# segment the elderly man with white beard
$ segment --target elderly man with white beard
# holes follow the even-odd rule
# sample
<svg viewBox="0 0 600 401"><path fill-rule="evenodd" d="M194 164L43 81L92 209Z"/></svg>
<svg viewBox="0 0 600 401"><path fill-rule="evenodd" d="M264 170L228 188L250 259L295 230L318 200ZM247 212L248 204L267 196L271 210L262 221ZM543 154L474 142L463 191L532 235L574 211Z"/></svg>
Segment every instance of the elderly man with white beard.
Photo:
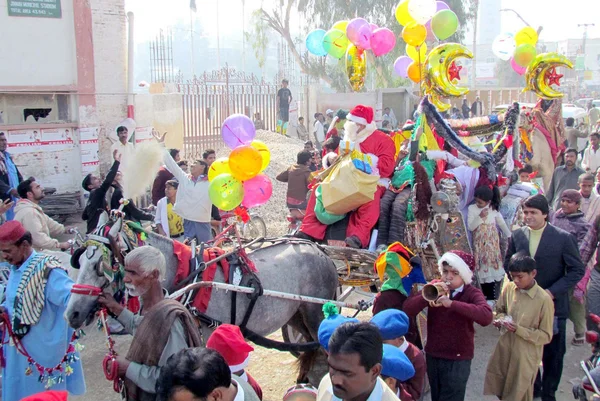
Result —
<svg viewBox="0 0 600 401"><path fill-rule="evenodd" d="M370 157L372 162L372 174L377 175L381 178L380 183L374 196L374 200L362 205L351 214L346 234L346 245L355 248L365 248L369 245L370 231L378 221L380 208L380 199L385 191L394 170L395 160L395 145L390 137L377 129L373 117L374 117L373 108L358 104L347 116L347 121L344 125L344 136L340 144L340 153L356 150ZM314 211L316 200L314 191L310 197L307 207L307 212L304 218L298 237L313 240L324 240L327 226L318 220Z"/></svg>
<svg viewBox="0 0 600 401"><path fill-rule="evenodd" d="M161 252L151 246L142 246L129 253L125 258L125 273L124 282L129 295L140 297L141 308L139 314L134 314L115 301L112 294L106 292L99 297L99 303L108 309L134 338L126 356L117 356L116 367L118 376L124 379L129 399L144 400L156 400L155 386L161 370L170 356L185 348L200 346L201 342L197 326L192 316L179 302L165 298L165 293L161 284L166 272L166 261Z"/></svg>

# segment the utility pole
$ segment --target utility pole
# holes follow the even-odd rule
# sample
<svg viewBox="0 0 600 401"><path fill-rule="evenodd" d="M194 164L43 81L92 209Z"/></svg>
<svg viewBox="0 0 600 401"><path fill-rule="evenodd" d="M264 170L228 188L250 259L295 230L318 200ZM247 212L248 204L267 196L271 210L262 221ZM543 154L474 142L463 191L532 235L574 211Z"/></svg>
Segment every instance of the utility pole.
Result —
<svg viewBox="0 0 600 401"><path fill-rule="evenodd" d="M217 59L218 69L222 68L221 67L220 52L220 37L219 12L219 1L217 1L216 4L217 9L216 10L216 14L217 22L216 20L217 28Z"/></svg>
<svg viewBox="0 0 600 401"><path fill-rule="evenodd" d="M191 75L190 79L194 79L195 73L195 54L194 33L194 12L195 14L194 8L190 7L190 28L191 58Z"/></svg>
<svg viewBox="0 0 600 401"><path fill-rule="evenodd" d="M583 58L584 63L582 71L578 71L579 87L581 89L583 89L583 84L585 76L585 63L586 45L588 33L588 27L596 25L593 23L587 23L585 24L578 24L578 27L583 27L583 31L582 44L581 48L576 57L579 57L579 53L580 53Z"/></svg>
<svg viewBox="0 0 600 401"><path fill-rule="evenodd" d="M474 0L474 25L473 48L472 71L472 82L471 86L474 90L476 87L476 70L477 48L477 34L478 20L479 0Z"/></svg>
<svg viewBox="0 0 600 401"><path fill-rule="evenodd" d="M242 69L244 73L246 70L246 59L245 38L245 0L242 0Z"/></svg>

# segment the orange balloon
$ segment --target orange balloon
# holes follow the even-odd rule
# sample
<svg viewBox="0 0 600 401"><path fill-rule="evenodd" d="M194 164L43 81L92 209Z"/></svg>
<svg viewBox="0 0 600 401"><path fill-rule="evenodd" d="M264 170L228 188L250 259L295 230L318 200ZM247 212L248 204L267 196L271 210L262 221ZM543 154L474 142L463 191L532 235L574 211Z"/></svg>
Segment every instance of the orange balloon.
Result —
<svg viewBox="0 0 600 401"><path fill-rule="evenodd" d="M426 27L415 22L410 22L403 28L402 33L402 37L406 43L412 46L419 46L424 43L427 36L427 31Z"/></svg>
<svg viewBox="0 0 600 401"><path fill-rule="evenodd" d="M234 178L240 181L246 181L256 176L261 171L263 160L260 152L250 145L245 145L243 146L239 146L232 151L229 156L229 167Z"/></svg>
<svg viewBox="0 0 600 401"><path fill-rule="evenodd" d="M413 62L408 66L407 71L408 76L413 82L418 83L421 81L421 69L418 62Z"/></svg>

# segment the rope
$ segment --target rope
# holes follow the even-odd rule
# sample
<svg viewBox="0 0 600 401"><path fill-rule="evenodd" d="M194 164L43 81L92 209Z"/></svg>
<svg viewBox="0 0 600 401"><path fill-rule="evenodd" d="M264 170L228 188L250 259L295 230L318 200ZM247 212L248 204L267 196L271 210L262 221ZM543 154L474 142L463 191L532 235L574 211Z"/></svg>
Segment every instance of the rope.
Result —
<svg viewBox="0 0 600 401"><path fill-rule="evenodd" d="M102 289L103 288L84 284L74 284L71 289L71 293L75 294L93 296L97 297L98 296L102 294Z"/></svg>
<svg viewBox="0 0 600 401"><path fill-rule="evenodd" d="M113 382L113 388L116 393L121 393L124 388L123 382L118 375L118 364L116 358L118 354L114 349L114 345L115 343L110 334L110 330L106 321L107 310L103 307L99 312L99 324L102 325L107 341L108 352L102 362L103 371L106 379Z"/></svg>

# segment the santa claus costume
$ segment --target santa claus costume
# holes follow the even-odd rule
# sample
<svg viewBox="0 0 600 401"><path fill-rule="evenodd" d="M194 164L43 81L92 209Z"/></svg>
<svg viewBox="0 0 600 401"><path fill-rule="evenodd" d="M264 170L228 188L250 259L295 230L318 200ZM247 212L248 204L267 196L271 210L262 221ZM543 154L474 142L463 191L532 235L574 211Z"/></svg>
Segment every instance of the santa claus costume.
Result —
<svg viewBox="0 0 600 401"><path fill-rule="evenodd" d="M248 366L250 357L249 353L255 349L247 343L244 338L239 327L231 324L222 324L213 332L206 343L206 347L217 351L225 360L233 374L237 375L240 379L245 380L254 390L259 399L262 400L262 390L260 386L256 381L245 369Z"/></svg>
<svg viewBox="0 0 600 401"><path fill-rule="evenodd" d="M384 192L394 170L395 158L395 145L388 135L378 130L373 119L374 115L373 108L358 104L347 116L347 121L344 126L344 136L340 145L340 153L346 151L357 150L371 157L373 174L379 175L381 179L373 200L361 206L351 213L346 234L346 242L349 246L366 248L369 243L371 230L378 221L380 208L380 199ZM326 232L327 226L321 223L317 218L314 211L316 200L314 191L310 196L306 212L298 237L309 237L316 240L323 240Z"/></svg>

